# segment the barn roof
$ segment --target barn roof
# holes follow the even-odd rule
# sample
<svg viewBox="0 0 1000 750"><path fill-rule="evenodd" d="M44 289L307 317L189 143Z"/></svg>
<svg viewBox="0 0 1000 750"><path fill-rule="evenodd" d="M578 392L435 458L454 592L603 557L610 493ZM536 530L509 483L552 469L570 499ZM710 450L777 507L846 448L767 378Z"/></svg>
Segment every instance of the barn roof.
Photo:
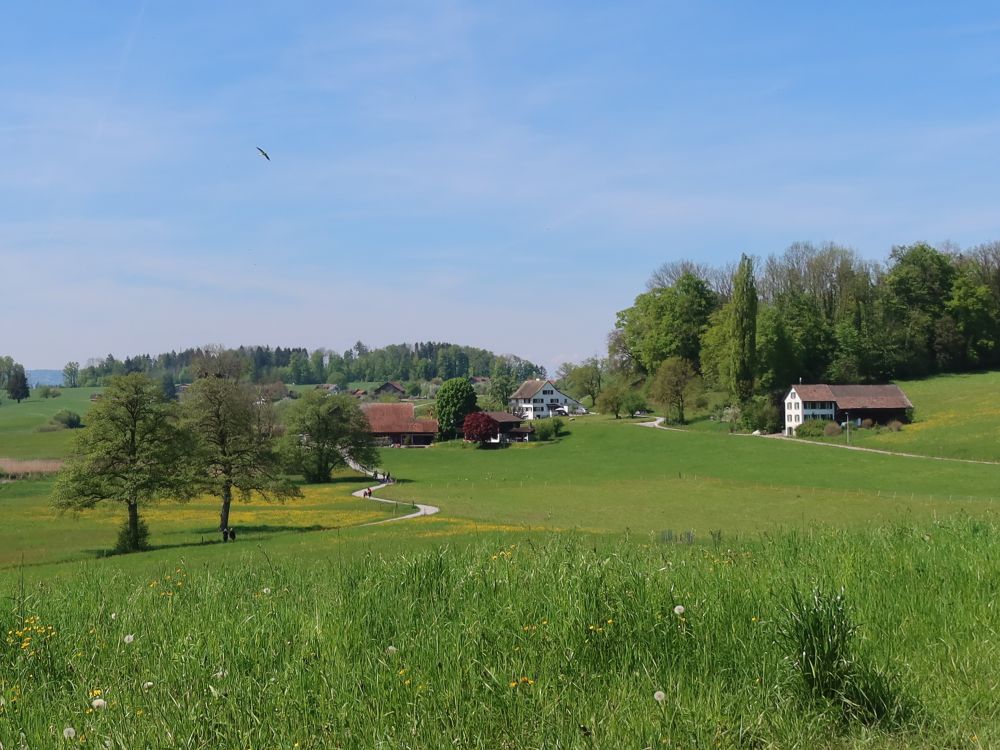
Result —
<svg viewBox="0 0 1000 750"><path fill-rule="evenodd" d="M520 425L524 420L524 419L503 411L484 411L485 414L501 425L509 424L510 425Z"/></svg>
<svg viewBox="0 0 1000 750"><path fill-rule="evenodd" d="M803 401L835 401L838 408L843 410L860 409L905 409L912 408L912 404L900 388L894 384L880 385L846 385L800 384L791 387Z"/></svg>
<svg viewBox="0 0 1000 750"><path fill-rule="evenodd" d="M400 433L431 434L438 432L438 421L431 419L416 419L414 415L414 405L409 403L394 403L390 404L369 403L360 405L374 434L396 434Z"/></svg>

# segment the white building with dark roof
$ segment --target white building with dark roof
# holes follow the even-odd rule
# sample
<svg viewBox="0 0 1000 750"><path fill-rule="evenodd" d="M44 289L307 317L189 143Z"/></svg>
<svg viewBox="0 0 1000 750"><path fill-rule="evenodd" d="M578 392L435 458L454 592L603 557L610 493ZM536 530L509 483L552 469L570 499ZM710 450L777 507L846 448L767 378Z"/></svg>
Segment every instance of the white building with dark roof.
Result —
<svg viewBox="0 0 1000 750"><path fill-rule="evenodd" d="M840 422L850 419L859 423L865 419L884 424L894 419L906 422L908 410L912 409L912 404L900 388L894 384L882 385L846 385L800 384L792 387L784 399L785 413L785 435L794 435L798 427L809 418Z"/></svg>
<svg viewBox="0 0 1000 750"><path fill-rule="evenodd" d="M579 402L558 390L551 381L538 379L525 381L509 399L509 410L514 414L526 420L530 420L586 412Z"/></svg>

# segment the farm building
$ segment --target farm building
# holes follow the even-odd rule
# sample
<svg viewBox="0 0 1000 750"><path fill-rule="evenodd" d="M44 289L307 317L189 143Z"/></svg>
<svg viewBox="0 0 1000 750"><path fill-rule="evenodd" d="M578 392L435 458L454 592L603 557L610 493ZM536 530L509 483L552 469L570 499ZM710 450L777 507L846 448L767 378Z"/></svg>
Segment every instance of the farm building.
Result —
<svg viewBox="0 0 1000 750"><path fill-rule="evenodd" d="M383 445L399 446L426 446L431 444L438 431L438 421L431 419L417 419L414 414L414 405L410 403L365 403L360 406L368 421L372 432L377 442Z"/></svg>
<svg viewBox="0 0 1000 750"><path fill-rule="evenodd" d="M497 423L497 434L487 442L495 444L504 444L512 442L528 442L533 431L531 427L521 427L525 419L502 411L488 411L484 413Z"/></svg>
<svg viewBox="0 0 1000 750"><path fill-rule="evenodd" d="M512 395L509 400L509 409L515 415L529 420L573 413L581 413L585 411L580 403L574 399L559 391L551 381L538 379L526 380Z"/></svg>
<svg viewBox="0 0 1000 750"><path fill-rule="evenodd" d="M798 425L811 418L841 422L849 419L859 424L862 420L869 419L876 423L884 424L892 420L905 421L912 404L900 388L894 384L882 385L847 385L799 384L791 388L785 398L785 435L794 435Z"/></svg>
<svg viewBox="0 0 1000 750"><path fill-rule="evenodd" d="M395 396L402 399L406 394L402 384L397 381L387 381L374 390L372 394L376 397L387 396Z"/></svg>

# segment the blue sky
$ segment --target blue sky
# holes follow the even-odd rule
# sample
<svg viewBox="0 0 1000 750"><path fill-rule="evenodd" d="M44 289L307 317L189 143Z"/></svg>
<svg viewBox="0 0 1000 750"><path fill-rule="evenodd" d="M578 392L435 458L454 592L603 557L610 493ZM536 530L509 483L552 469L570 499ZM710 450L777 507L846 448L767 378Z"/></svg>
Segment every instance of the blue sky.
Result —
<svg viewBox="0 0 1000 750"><path fill-rule="evenodd" d="M208 343L294 345L344 350L359 338L371 346L414 340L449 340L521 355L551 367L601 351L616 311L629 305L655 266L682 257L717 263L780 251L795 241L837 241L879 259L896 243L950 241L966 246L1000 238L1000 7L985 3L610 3L211 3L149 2L8 3L0 30L0 263L5 320L0 349L31 367L60 367L66 360L167 350Z"/></svg>

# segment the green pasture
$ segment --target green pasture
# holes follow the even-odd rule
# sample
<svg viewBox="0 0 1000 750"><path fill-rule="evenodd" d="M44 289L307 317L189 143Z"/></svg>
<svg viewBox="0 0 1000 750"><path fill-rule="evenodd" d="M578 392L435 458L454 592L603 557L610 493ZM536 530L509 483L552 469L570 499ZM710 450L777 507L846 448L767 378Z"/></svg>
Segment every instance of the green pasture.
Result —
<svg viewBox="0 0 1000 750"><path fill-rule="evenodd" d="M101 388L77 388L73 389L60 389L61 395L55 398L46 399L38 398L33 390L30 398L18 403L5 398L0 403L0 458L33 459L63 458L69 450L75 430L44 431L55 414L62 410L73 411L84 416L91 406L90 395L101 392Z"/></svg>
<svg viewBox="0 0 1000 750"><path fill-rule="evenodd" d="M107 554L114 546L118 529L124 519L123 507L113 504L104 504L85 512L59 514L50 507L51 480L31 480L0 484L0 512L4 521L0 528L0 569L23 564L33 565L98 557ZM238 531L237 544L257 544L275 537L301 534L308 531L338 530L388 518L396 512L392 506L351 497L352 492L368 485L364 479L348 473L330 484L303 486L303 497L286 503L266 503L262 501L234 502L230 523ZM203 497L183 504L166 502L148 506L141 514L150 527L150 544L157 549L185 549L198 546L223 546L218 531L219 502L213 497Z"/></svg>
<svg viewBox="0 0 1000 750"><path fill-rule="evenodd" d="M709 546L584 540L567 534L527 539L487 533L474 542L426 549L375 547L375 554L343 555L370 538L363 535L318 557L313 547L236 545L182 549L69 565L42 579L0 575L0 741L7 747L61 747L69 744L118 749L145 747L226 748L616 748L620 747L983 748L1000 745L1000 713L993 674L1000 655L993 604L1000 575L997 527L967 519L872 530L792 532L734 545ZM401 537L413 529L384 529Z"/></svg>
<svg viewBox="0 0 1000 750"><path fill-rule="evenodd" d="M851 443L858 446L944 457L991 461L1000 461L1000 401L996 398L1000 390L1000 372L944 375L924 380L897 382L915 406L915 422L905 425L899 432L851 429ZM846 444L846 433L836 438L827 438L823 440Z"/></svg>
<svg viewBox="0 0 1000 750"><path fill-rule="evenodd" d="M449 516L546 528L620 532L627 529L641 535L692 530L703 539L714 529L727 535L820 523L847 526L903 519L922 520L959 513L988 514L1000 498L1000 466L966 464L827 449L809 443L724 434L668 431L641 427L631 421L589 417L566 423L570 433L553 444L532 444L491 451L456 442L421 450L383 450L383 463L401 482L383 492L389 498L437 503Z"/></svg>

